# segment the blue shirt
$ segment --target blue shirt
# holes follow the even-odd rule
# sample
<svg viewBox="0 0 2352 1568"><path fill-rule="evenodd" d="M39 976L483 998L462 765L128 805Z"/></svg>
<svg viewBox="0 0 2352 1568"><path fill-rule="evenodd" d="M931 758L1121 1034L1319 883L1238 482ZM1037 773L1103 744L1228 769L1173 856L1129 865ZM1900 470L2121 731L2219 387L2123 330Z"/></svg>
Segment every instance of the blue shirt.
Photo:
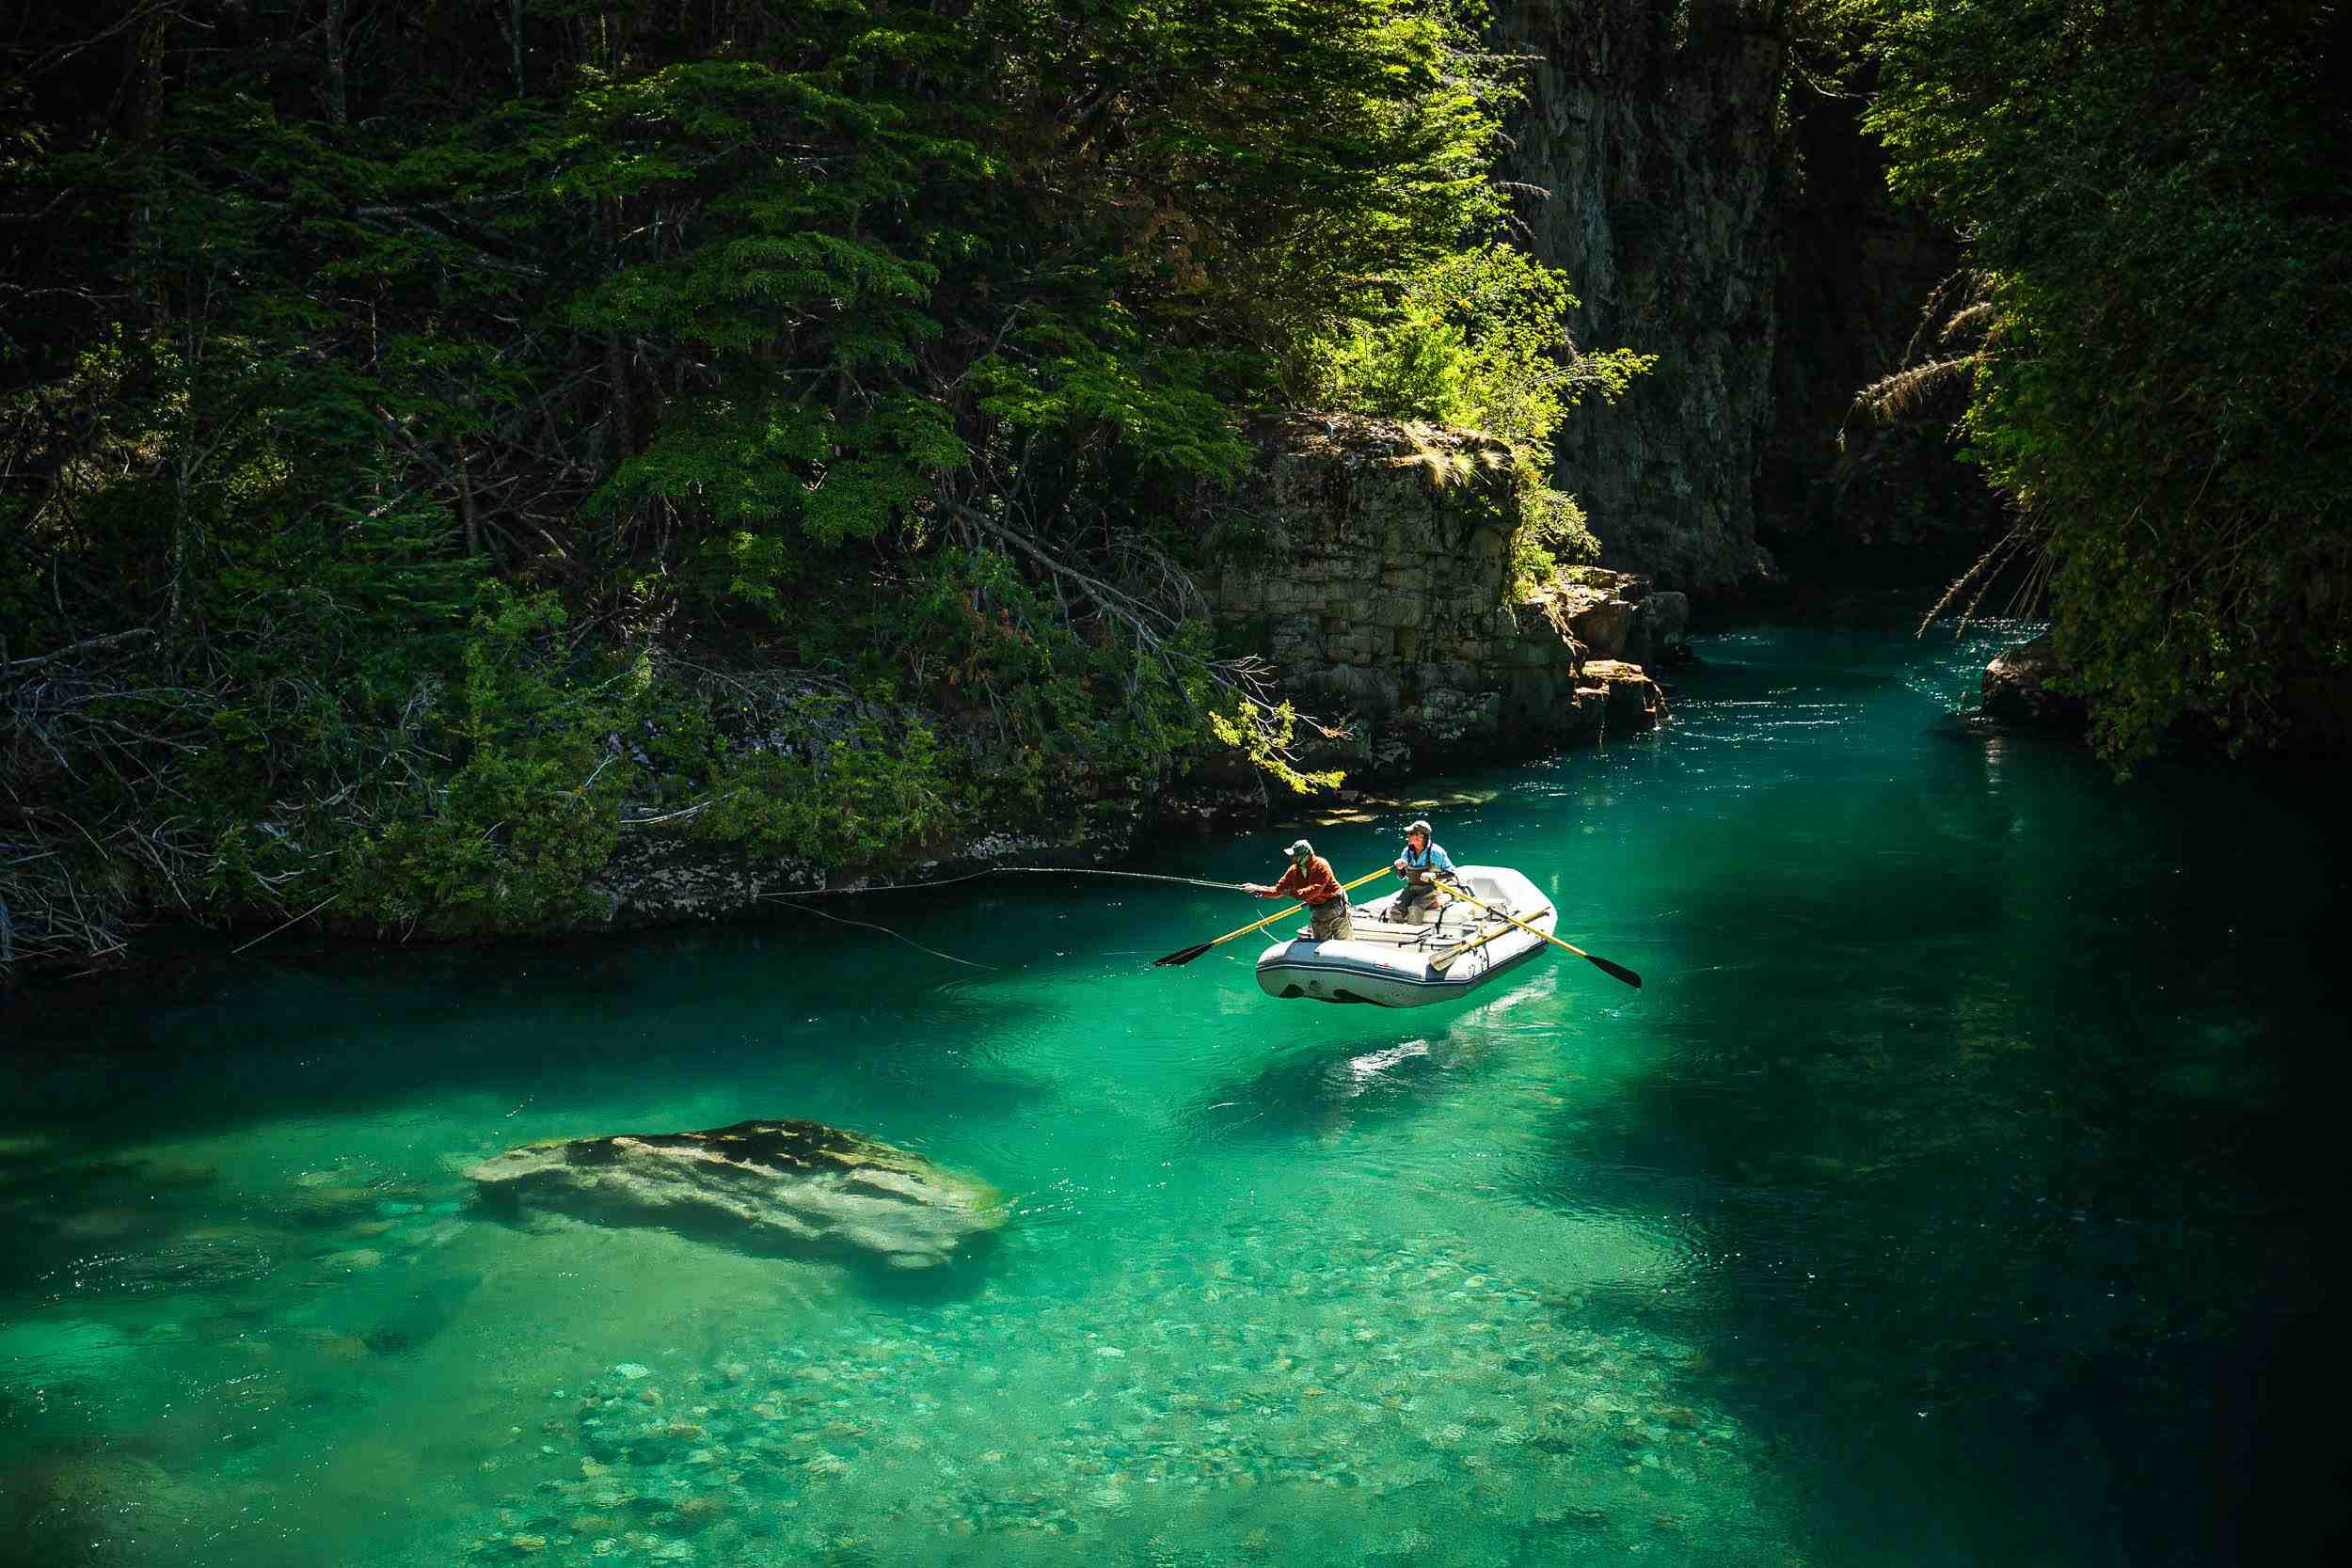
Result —
<svg viewBox="0 0 2352 1568"><path fill-rule="evenodd" d="M1409 871L1423 871L1432 870L1452 875L1455 868L1449 856L1442 847L1431 841L1422 855L1416 856L1408 842L1402 856Z"/></svg>

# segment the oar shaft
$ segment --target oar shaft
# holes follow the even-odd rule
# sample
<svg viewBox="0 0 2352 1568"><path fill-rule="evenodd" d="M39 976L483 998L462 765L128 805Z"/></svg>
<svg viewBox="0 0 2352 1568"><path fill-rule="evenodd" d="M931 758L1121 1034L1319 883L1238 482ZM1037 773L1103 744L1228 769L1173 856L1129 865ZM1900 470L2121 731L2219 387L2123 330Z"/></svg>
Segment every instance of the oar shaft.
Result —
<svg viewBox="0 0 2352 1568"><path fill-rule="evenodd" d="M1214 940L1209 945L1213 946L1262 928L1282 919L1304 911L1308 906L1293 905L1252 924ZM1340 891L1344 894L1387 874L1387 867L1343 885Z"/></svg>
<svg viewBox="0 0 2352 1568"><path fill-rule="evenodd" d="M1643 981L1637 974L1610 960L1601 958L1521 921L1504 911L1495 909L1464 892L1457 882L1449 886L1454 895L1472 905L1523 928L1593 964L1629 986L1640 987Z"/></svg>
<svg viewBox="0 0 2352 1568"><path fill-rule="evenodd" d="M1520 920L1504 911L1494 908L1462 891L1458 884L1449 884L1448 891L1474 907L1502 919L1580 957L1588 957L1581 950Z"/></svg>
<svg viewBox="0 0 2352 1568"><path fill-rule="evenodd" d="M1432 959L1432 968L1444 968L1486 945L1502 935L1506 927L1498 927Z"/></svg>

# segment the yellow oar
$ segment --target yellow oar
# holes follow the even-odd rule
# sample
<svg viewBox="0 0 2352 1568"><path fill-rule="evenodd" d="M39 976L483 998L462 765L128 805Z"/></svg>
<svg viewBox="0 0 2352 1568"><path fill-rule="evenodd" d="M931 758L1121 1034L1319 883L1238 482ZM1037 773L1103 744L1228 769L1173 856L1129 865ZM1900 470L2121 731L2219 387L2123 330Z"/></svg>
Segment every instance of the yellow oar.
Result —
<svg viewBox="0 0 2352 1568"><path fill-rule="evenodd" d="M1268 916L1262 920L1216 939L1155 959L1155 966L1179 966L1188 963L1216 945L1260 929L1278 921L1303 911L1307 906L1295 905ZM1342 886L1341 893L1344 894L1390 873L1390 868L1385 867Z"/></svg>
<svg viewBox="0 0 2352 1568"><path fill-rule="evenodd" d="M1475 907L1533 933L1580 958L1583 958L1613 977L1637 989L1643 985L1642 977L1631 970L1588 953L1519 920L1507 912L1486 904L1466 893L1457 882L1447 883L1447 890Z"/></svg>
<svg viewBox="0 0 2352 1568"><path fill-rule="evenodd" d="M1491 929L1461 943L1450 951L1446 951L1431 961L1431 970L1442 973L1454 962L1506 933L1509 927L1505 926L1496 926ZM1538 915L1549 911L1548 910L1534 911Z"/></svg>

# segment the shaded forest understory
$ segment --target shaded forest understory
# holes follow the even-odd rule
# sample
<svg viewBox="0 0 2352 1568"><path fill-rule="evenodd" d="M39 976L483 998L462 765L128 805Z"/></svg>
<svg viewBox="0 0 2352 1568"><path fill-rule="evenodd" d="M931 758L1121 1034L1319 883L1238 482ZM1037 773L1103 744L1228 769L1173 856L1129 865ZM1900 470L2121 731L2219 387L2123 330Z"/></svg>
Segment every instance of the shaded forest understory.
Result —
<svg viewBox="0 0 2352 1568"><path fill-rule="evenodd" d="M1092 804L1231 753L1295 786L1296 716L1257 662L1215 645L1199 580L1211 568L1280 570L1243 497L1257 416L1322 408L1482 430L1518 456L1502 526L1519 582L1599 551L1554 459L1562 428L1676 375L1681 343L1572 341L1577 303L1526 217L1544 194L1497 175L1538 61L1495 46L1527 20L1462 0L840 0L829 5L123 1L29 7L0 42L0 963L103 959L147 912L445 935L536 929L564 917L631 822L848 871L903 863L1002 826L1084 827ZM2016 508L1961 602L1998 570L2052 603L2111 754L2125 765L2183 728L2267 745L2335 705L2345 667L2346 325L2341 105L2320 87L2340 29L2333 5L2265 6L2259 24L2169 4L2153 33L2078 2L2035 0L2003 21L1948 5L1717 0L1643 24L1687 56L1765 40L1788 90L1867 80L1898 188L1972 237L1967 267L1861 414L1963 435Z"/></svg>

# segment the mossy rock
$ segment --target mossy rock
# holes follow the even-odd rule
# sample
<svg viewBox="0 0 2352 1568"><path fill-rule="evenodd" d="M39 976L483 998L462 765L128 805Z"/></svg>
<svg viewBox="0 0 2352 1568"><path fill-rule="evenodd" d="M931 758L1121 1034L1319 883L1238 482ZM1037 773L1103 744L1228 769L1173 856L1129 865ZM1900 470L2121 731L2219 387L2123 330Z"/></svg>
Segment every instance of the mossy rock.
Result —
<svg viewBox="0 0 2352 1568"><path fill-rule="evenodd" d="M895 1270L921 1270L946 1263L972 1240L999 1228L1009 1210L1004 1196L986 1183L946 1171L917 1155L856 1133L807 1120L749 1120L712 1130L544 1141L511 1149L466 1170L486 1201L560 1212L606 1225L659 1225L704 1239L729 1241L757 1250L878 1262Z"/></svg>

